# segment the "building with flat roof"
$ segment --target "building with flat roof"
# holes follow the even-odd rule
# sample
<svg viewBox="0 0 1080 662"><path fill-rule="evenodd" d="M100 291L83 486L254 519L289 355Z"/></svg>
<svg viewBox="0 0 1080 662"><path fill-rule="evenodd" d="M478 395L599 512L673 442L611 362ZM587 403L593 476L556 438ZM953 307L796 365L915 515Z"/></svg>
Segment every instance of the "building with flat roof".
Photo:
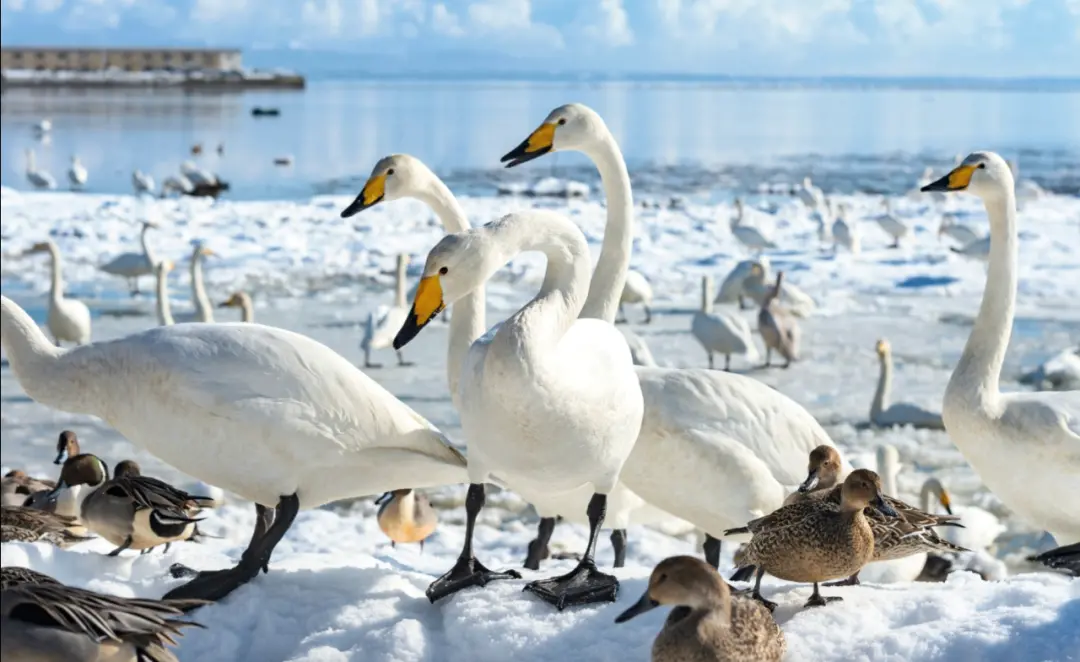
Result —
<svg viewBox="0 0 1080 662"><path fill-rule="evenodd" d="M241 51L234 49L169 48L76 48L54 47L3 47L0 51L0 70L57 71L87 71L116 70L134 72L169 71L176 72L208 70L221 71L240 71L242 67Z"/></svg>

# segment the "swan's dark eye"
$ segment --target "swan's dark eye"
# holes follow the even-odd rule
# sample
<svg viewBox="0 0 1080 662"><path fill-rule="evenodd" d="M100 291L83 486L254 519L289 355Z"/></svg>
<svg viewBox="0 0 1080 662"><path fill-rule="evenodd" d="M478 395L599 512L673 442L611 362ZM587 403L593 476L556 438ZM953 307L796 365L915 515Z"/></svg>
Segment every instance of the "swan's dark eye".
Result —
<svg viewBox="0 0 1080 662"><path fill-rule="evenodd" d="M557 123L560 125L565 125L567 121L566 118L560 118Z"/></svg>
<svg viewBox="0 0 1080 662"><path fill-rule="evenodd" d="M979 169L985 169L986 166L985 163L980 163L978 166Z"/></svg>
<svg viewBox="0 0 1080 662"><path fill-rule="evenodd" d="M387 176L393 175L395 171L393 170L395 169L391 168L387 170Z"/></svg>
<svg viewBox="0 0 1080 662"><path fill-rule="evenodd" d="M439 273L442 275L446 275L448 272L448 267L444 266L440 268Z"/></svg>

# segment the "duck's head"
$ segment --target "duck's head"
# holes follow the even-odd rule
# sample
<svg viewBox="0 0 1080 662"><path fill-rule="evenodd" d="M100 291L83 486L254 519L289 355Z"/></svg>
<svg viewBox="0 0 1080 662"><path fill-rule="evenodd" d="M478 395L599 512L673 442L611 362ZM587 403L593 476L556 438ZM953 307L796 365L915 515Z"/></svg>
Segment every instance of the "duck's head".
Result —
<svg viewBox="0 0 1080 662"><path fill-rule="evenodd" d="M891 354L891 346L887 339L882 338L877 341L875 348L876 353L879 357L883 358Z"/></svg>
<svg viewBox="0 0 1080 662"><path fill-rule="evenodd" d="M4 478L7 479L19 480L29 478L25 471L17 469L14 469L5 474Z"/></svg>
<svg viewBox="0 0 1080 662"><path fill-rule="evenodd" d="M515 148L502 157L501 161L509 168L535 159L549 152L563 150L589 151L610 138L610 132L600 115L587 106L577 103L571 103L559 107L551 111L543 123Z"/></svg>
<svg viewBox="0 0 1080 662"><path fill-rule="evenodd" d="M445 308L482 285L499 265L490 264L487 235L472 229L468 231L446 235L428 254L421 280L416 290L412 307L407 320L393 341L394 348L399 349L409 342Z"/></svg>
<svg viewBox="0 0 1080 662"><path fill-rule="evenodd" d="M973 152L965 158L945 176L921 188L923 192L936 191L951 192L958 191L968 191L984 199L999 199L1014 189L1013 176L1008 164L1002 157L993 152Z"/></svg>
<svg viewBox="0 0 1080 662"><path fill-rule="evenodd" d="M247 294L241 291L238 291L233 293L230 297L218 305L219 308L241 308L245 306L245 302L250 303L250 299Z"/></svg>
<svg viewBox="0 0 1080 662"><path fill-rule="evenodd" d="M129 477L136 477L141 476L141 468L136 461L128 459L118 462L114 468L114 478Z"/></svg>
<svg viewBox="0 0 1080 662"><path fill-rule="evenodd" d="M842 489L842 508L850 510L861 510L867 507L873 507L886 516L897 517L897 513L893 508L883 497L883 491L880 477L873 471L866 469L856 469L845 479Z"/></svg>
<svg viewBox="0 0 1080 662"><path fill-rule="evenodd" d="M350 217L383 201L391 201L407 197L418 197L423 195L437 178L423 162L409 154L394 154L377 161L367 181L355 200L340 213L342 218Z"/></svg>
<svg viewBox="0 0 1080 662"><path fill-rule="evenodd" d="M686 606L693 610L721 608L730 610L730 589L714 568L701 560L690 556L674 556L661 561L654 569L650 577L648 587L637 603L618 616L615 622L622 623L661 605Z"/></svg>
<svg viewBox="0 0 1080 662"><path fill-rule="evenodd" d="M837 484L842 470L842 460L836 448L826 445L821 445L811 451L809 458L807 479L797 488L799 492L808 492L817 489L831 488Z"/></svg>
<svg viewBox="0 0 1080 662"><path fill-rule="evenodd" d="M75 433L70 430L64 430L59 435L56 446L57 454L54 460L54 464L59 465L63 465L68 459L77 455L80 453L80 447L78 439Z"/></svg>
<svg viewBox="0 0 1080 662"><path fill-rule="evenodd" d="M57 493L63 489L81 486L97 487L103 484L109 477L108 468L102 460L93 454L85 453L70 457L65 461L59 478L54 489L53 494Z"/></svg>

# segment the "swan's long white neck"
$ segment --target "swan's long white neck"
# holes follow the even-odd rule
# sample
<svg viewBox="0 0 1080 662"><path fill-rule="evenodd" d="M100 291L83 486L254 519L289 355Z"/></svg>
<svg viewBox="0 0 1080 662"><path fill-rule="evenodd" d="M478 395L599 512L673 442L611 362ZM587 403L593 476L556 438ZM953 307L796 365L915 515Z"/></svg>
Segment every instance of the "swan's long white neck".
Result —
<svg viewBox="0 0 1080 662"><path fill-rule="evenodd" d="M399 255L397 261L395 279L395 295L394 306L398 308L405 308L407 304L406 299L406 288L407 260L405 255Z"/></svg>
<svg viewBox="0 0 1080 662"><path fill-rule="evenodd" d="M941 483L935 478L931 477L925 481L920 491L920 508L925 512L930 513L934 512L934 505L932 501L932 497L939 497L943 489Z"/></svg>
<svg viewBox="0 0 1080 662"><path fill-rule="evenodd" d="M174 324L174 319L171 312L171 305L169 299L167 278L168 280L168 271L163 268L158 268L156 275L156 309L159 325L164 326L169 326Z"/></svg>
<svg viewBox="0 0 1080 662"><path fill-rule="evenodd" d="M702 277L701 311L707 314L711 313L713 308L713 283L711 277L707 275Z"/></svg>
<svg viewBox="0 0 1080 662"><path fill-rule="evenodd" d="M191 259L190 271L193 301L199 320L203 322L213 322L213 309L206 292L203 280L202 267L202 263L203 257L197 248Z"/></svg>
<svg viewBox="0 0 1080 662"><path fill-rule="evenodd" d="M31 173L36 171L36 158L35 154L33 150L27 150L27 159L26 172Z"/></svg>
<svg viewBox="0 0 1080 662"><path fill-rule="evenodd" d="M537 295L521 309L507 320L500 329L499 335L509 334L513 339L502 348L514 353L513 361L540 364L576 321L588 296L590 264L588 246L579 229L556 212L522 212L507 221L485 225L483 229L494 248L486 264L489 276L520 252L537 251L544 253L547 263L544 280Z"/></svg>
<svg viewBox="0 0 1080 662"><path fill-rule="evenodd" d="M883 492L887 495L896 497L897 492L897 487L896 478L900 468L897 463L895 448L886 446L878 447L877 454L877 471L881 480Z"/></svg>
<svg viewBox="0 0 1080 662"><path fill-rule="evenodd" d="M458 399L458 385L464 360L472 343L486 331L485 288L481 285L453 304L449 326L447 376L452 402L460 410ZM454 195L439 178L432 173L428 185L414 194L416 198L428 205L439 218L448 233L464 232L471 227L462 207Z"/></svg>
<svg viewBox="0 0 1080 662"><path fill-rule="evenodd" d="M250 297L246 294L242 294L240 298L241 314L241 321L247 323L254 323L254 316L253 303Z"/></svg>
<svg viewBox="0 0 1080 662"><path fill-rule="evenodd" d="M99 414L87 405L96 392L108 383L109 375L96 373L85 366L96 356L98 350L95 345L85 345L70 349L61 349L52 344L26 312L7 297L0 296L0 341L14 373L27 396L40 403L66 412Z"/></svg>
<svg viewBox="0 0 1080 662"><path fill-rule="evenodd" d="M51 283L50 296L53 302L58 302L63 299L64 291L64 286L62 276L62 260L59 248L51 241L48 245L48 249L51 259Z"/></svg>
<svg viewBox="0 0 1080 662"><path fill-rule="evenodd" d="M1015 195L1011 181L999 197L984 200L991 227L987 280L980 307L968 340L946 390L946 398L959 397L970 405L991 406L998 400L1000 374L1011 333L1014 314L1017 283L1017 240Z"/></svg>
<svg viewBox="0 0 1080 662"><path fill-rule="evenodd" d="M596 148L583 150L595 163L599 171L605 193L607 209L607 221L599 259L592 278L588 295L580 314L581 318L595 318L614 323L631 259L634 228L633 203L630 179L623 156L613 136L608 132Z"/></svg>
<svg viewBox="0 0 1080 662"><path fill-rule="evenodd" d="M871 407L870 417L872 421L878 417L888 406L890 399L892 381L893 361L890 353L885 352L880 355L880 369L879 378L873 399Z"/></svg>
<svg viewBox="0 0 1080 662"><path fill-rule="evenodd" d="M144 224L140 237L141 246L145 257L152 269L157 263L154 252L153 251L147 240L147 233L153 227L148 224Z"/></svg>

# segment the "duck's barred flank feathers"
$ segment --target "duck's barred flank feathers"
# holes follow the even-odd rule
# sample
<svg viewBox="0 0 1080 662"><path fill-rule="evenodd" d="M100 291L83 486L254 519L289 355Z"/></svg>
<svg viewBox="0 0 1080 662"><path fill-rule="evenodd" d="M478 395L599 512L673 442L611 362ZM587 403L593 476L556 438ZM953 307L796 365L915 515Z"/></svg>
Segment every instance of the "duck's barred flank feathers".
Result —
<svg viewBox="0 0 1080 662"><path fill-rule="evenodd" d="M31 542L44 541L61 547L65 547L92 539L71 533L68 529L77 525L75 518L37 509L17 506L5 506L0 509L0 542Z"/></svg>

